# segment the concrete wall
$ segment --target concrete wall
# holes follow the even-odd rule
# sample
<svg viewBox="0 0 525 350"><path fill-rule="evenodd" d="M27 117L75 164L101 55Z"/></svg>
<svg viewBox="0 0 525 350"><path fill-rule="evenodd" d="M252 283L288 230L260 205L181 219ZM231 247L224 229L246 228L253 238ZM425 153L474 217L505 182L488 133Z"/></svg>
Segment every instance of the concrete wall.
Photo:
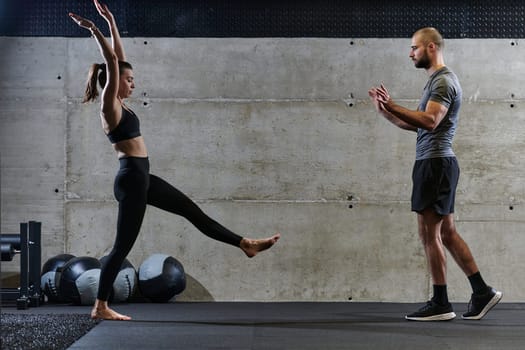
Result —
<svg viewBox="0 0 525 350"><path fill-rule="evenodd" d="M280 231L283 239L272 250L248 260L239 250L208 239L183 219L149 207L139 238L128 259L137 267L149 254L161 252L172 255L183 263L190 281L180 300L329 301L424 301L428 296L431 284L418 238L415 214L410 212L411 170L414 157L415 134L395 128L375 113L366 95L369 87L384 81L396 101L414 108L427 77L408 60L409 39L174 39L128 38L123 41L135 69L136 91L129 103L140 117L150 154L152 172L164 178L194 199L208 214L240 234L259 238ZM43 261L60 252L101 257L111 248L117 209L111 189L118 162L100 127L97 104L84 105L80 103L89 64L101 60L93 38L0 38L3 53L0 57L1 232L16 232L20 221L35 220L43 221ZM512 40L462 40L447 40L446 63L458 73L464 89L464 104L455 144L462 171L457 197L456 224L471 248L486 280L504 291L506 301L525 301L525 281L521 276L525 254L525 189L523 184L525 119L523 99L524 45ZM467 280L450 258L449 289L452 301L467 301L471 295ZM16 269L16 264L2 264L4 270Z"/></svg>

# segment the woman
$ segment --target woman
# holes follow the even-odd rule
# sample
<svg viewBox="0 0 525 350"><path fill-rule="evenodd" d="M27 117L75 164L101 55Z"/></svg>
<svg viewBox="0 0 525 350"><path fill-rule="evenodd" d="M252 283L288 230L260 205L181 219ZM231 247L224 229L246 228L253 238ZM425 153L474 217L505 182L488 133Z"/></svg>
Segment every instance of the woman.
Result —
<svg viewBox="0 0 525 350"><path fill-rule="evenodd" d="M93 101L98 97L97 81L103 89L101 95L101 118L102 126L118 156L120 168L115 179L114 192L119 204L116 239L106 262L102 267L97 298L90 316L95 319L130 320L129 316L123 315L109 308L108 301L114 280L123 261L130 251L138 235L147 204L154 206L186 218L206 235L219 241L239 247L249 257L253 257L259 252L270 248L280 237L279 233L264 239L249 239L238 236L204 214L197 205L185 195L157 176L149 174L149 166L148 155L144 139L140 132L138 118L123 101L132 94L135 87L132 68L126 61L124 50L114 17L106 5L94 0L94 4L98 12L107 22L111 35L112 43L111 47L93 22L72 13L68 15L81 27L89 30L97 42L105 64L94 64L91 68L83 103Z"/></svg>

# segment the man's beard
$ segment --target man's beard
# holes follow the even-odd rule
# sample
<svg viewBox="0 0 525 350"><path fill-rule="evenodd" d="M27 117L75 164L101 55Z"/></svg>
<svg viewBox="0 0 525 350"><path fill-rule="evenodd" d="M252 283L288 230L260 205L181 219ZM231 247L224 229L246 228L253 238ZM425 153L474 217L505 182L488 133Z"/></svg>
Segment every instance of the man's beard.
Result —
<svg viewBox="0 0 525 350"><path fill-rule="evenodd" d="M418 68L422 68L426 69L430 68L431 64L430 59L429 59L427 54L425 53L419 60L415 61L415 67Z"/></svg>

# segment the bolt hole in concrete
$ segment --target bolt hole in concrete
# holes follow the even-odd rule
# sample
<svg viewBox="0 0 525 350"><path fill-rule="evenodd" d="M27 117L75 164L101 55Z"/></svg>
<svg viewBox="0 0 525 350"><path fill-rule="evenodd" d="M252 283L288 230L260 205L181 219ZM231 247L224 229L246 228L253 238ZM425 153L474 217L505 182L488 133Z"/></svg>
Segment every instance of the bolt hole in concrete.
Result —
<svg viewBox="0 0 525 350"><path fill-rule="evenodd" d="M509 206L509 210L513 210L515 208L512 206L513 205Z"/></svg>
<svg viewBox="0 0 525 350"><path fill-rule="evenodd" d="M514 108L515 105L514 104L510 104L510 108Z"/></svg>

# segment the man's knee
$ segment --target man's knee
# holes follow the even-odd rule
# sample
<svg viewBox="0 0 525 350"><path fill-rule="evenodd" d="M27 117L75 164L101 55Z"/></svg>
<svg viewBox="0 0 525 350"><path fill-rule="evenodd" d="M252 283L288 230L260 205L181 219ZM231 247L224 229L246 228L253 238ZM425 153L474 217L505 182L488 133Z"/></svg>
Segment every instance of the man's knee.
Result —
<svg viewBox="0 0 525 350"><path fill-rule="evenodd" d="M448 247L455 243L454 242L458 235L453 221L451 217L450 216L446 216L443 221L441 228L441 239L444 245Z"/></svg>
<svg viewBox="0 0 525 350"><path fill-rule="evenodd" d="M419 234L423 245L430 245L435 243L439 238L442 226L443 221L441 216L435 212L434 208L428 208L421 212L418 216L418 222Z"/></svg>

